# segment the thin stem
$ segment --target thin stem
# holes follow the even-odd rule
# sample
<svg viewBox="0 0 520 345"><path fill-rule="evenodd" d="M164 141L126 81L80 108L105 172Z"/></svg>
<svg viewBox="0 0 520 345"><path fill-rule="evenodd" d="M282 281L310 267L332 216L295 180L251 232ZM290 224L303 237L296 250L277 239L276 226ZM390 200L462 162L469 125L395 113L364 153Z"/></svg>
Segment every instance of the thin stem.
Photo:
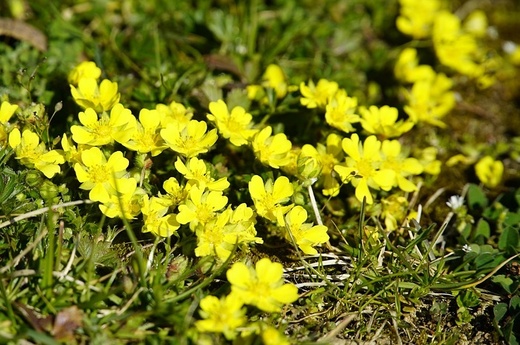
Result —
<svg viewBox="0 0 520 345"><path fill-rule="evenodd" d="M2 223L0 223L0 229L13 224L21 220L27 219L33 217L43 214L49 211L57 211L59 208L73 206L81 204L90 204L94 202L90 200L76 200L78 201L73 201L54 205L47 207L42 208L20 215Z"/></svg>
<svg viewBox="0 0 520 345"><path fill-rule="evenodd" d="M315 215L317 224L322 225L323 225L323 223L319 210L314 193L311 184L309 184L308 189L309 196L311 204L312 207Z"/></svg>

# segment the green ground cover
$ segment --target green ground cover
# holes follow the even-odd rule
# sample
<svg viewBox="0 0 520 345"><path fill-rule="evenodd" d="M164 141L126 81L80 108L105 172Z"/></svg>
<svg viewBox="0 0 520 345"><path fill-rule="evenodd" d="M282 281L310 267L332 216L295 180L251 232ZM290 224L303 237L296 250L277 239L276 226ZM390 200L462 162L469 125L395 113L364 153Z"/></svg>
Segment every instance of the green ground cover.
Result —
<svg viewBox="0 0 520 345"><path fill-rule="evenodd" d="M520 187L520 26L520 8L515 1L367 0L332 1L230 0L177 1L67 0L61 2L8 0L0 4L0 342L12 344L123 344L136 343L223 344L519 344L520 334Z"/></svg>

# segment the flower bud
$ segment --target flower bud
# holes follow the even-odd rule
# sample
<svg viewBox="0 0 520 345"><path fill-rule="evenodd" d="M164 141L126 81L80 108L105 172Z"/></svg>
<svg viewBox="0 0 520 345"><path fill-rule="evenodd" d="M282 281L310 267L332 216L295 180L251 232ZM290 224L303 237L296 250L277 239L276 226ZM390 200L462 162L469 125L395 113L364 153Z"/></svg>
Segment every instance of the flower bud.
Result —
<svg viewBox="0 0 520 345"><path fill-rule="evenodd" d="M42 174L35 170L31 170L33 171L29 171L25 177L25 180L28 186L32 188L36 187L42 184L43 183L43 179L41 175Z"/></svg>
<svg viewBox="0 0 520 345"><path fill-rule="evenodd" d="M43 182L40 187L40 194L44 200L52 200L58 197L59 193L59 187L49 181L43 181Z"/></svg>
<svg viewBox="0 0 520 345"><path fill-rule="evenodd" d="M298 173L301 179L302 179L307 183L313 184L319 177L321 173L323 167L320 159L319 154L315 148L310 145L304 145L300 154L298 157L297 162Z"/></svg>

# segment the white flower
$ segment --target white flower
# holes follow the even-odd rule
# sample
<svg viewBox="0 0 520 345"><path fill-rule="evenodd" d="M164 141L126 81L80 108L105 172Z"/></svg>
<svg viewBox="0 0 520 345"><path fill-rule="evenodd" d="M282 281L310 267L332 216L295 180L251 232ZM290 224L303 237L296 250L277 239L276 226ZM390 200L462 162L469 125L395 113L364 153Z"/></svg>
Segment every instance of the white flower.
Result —
<svg viewBox="0 0 520 345"><path fill-rule="evenodd" d="M450 197L448 202L446 202L446 205L451 208L452 211L455 212L462 207L464 203L464 199L462 196L454 195Z"/></svg>

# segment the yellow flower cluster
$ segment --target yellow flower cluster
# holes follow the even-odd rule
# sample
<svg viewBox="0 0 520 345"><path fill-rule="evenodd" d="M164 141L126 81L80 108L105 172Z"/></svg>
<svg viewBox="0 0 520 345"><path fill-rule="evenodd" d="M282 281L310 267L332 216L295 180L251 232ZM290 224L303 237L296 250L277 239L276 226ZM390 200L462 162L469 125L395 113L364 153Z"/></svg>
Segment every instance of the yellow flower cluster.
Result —
<svg viewBox="0 0 520 345"><path fill-rule="evenodd" d="M417 186L406 178L423 173L423 165L415 158L408 157L402 153L401 144L396 140L386 140L382 142L378 140L375 136L370 136L361 144L358 134L354 134L349 138L342 139L342 147L347 156L345 163L336 165L334 169L340 176L343 182L350 182L354 185L356 198L360 201L366 200L367 204L373 204L373 198L369 188L376 189L382 189L387 191L394 187L398 187L402 190L407 192L414 191Z"/></svg>
<svg viewBox="0 0 520 345"><path fill-rule="evenodd" d="M23 129L23 133L9 122L14 114L19 109L18 105L9 103L8 101L3 101L0 106L0 149L8 145L14 150L16 157L20 163L30 168L35 168L44 174L47 178L51 178L55 175L60 173L62 168L59 166L65 162L65 156L63 150L48 150L44 142L40 142L40 136L29 128Z"/></svg>
<svg viewBox="0 0 520 345"><path fill-rule="evenodd" d="M15 150L16 158L23 164L31 168L33 167L42 172L47 178L51 178L56 174L60 173L61 169L59 165L65 162L62 151L58 150L47 150L44 143L40 143L40 139L38 135L27 128L21 134L19 128L14 128L9 134L9 146Z"/></svg>
<svg viewBox="0 0 520 345"><path fill-rule="evenodd" d="M485 49L481 41L486 35L488 25L486 16L483 11L478 10L471 13L463 23L455 14L445 11L441 11L436 14L433 27L432 38L435 50L440 63L462 74L477 80L480 87L485 88L494 84L495 81L493 71L500 63L498 56Z"/></svg>
<svg viewBox="0 0 520 345"><path fill-rule="evenodd" d="M482 183L487 186L491 188L496 187L501 181L503 175L504 169L504 164L500 161L496 161L490 156L485 156L478 161L475 166L475 171L477 176Z"/></svg>
<svg viewBox="0 0 520 345"><path fill-rule="evenodd" d="M449 91L452 82L443 75L436 75L431 66L419 66L415 50L406 50L398 62L395 73L406 82L419 82L407 93L409 102L405 110L410 118L404 119L400 118L397 108L386 106L359 106L356 98L351 96L335 82L321 78L316 84L312 81L300 84L300 103L307 108L323 111L325 120L331 127L347 134L358 131L357 124L369 135L364 148L359 141L359 135L354 133L347 139L333 132L327 136L325 144L319 142L315 145L305 144L301 147L293 147L283 132L272 136L272 128L268 126L259 131L252 139L252 146L256 156L261 162L276 169L280 168L287 173L299 179L304 187L318 182L324 195L333 197L339 194L341 185L337 179L338 175L342 183L352 183L356 190L355 195L359 201L366 199L368 203L374 203L370 189L387 191L395 187L406 192L416 191L416 185L409 179L423 173L438 174L440 162L432 158L420 160L408 156L408 150L402 150L399 142L389 138L397 138L410 131L417 122L424 121L431 124L442 125L441 119L453 106L455 100L453 92ZM283 201L292 194L288 189L279 188L281 184L288 185L290 181L280 178L265 182L258 176L254 176L250 183L250 192L258 214L282 227L288 225L286 217L293 205L283 205ZM426 26L431 26L434 18Z"/></svg>
<svg viewBox="0 0 520 345"><path fill-rule="evenodd" d="M431 39L436 54L440 63L461 74L475 79L480 87L485 88L495 84L494 72L501 63L501 58L491 50L485 47L483 43L488 31L487 17L482 10L476 10L470 13L463 21L454 14L444 9L445 5L441 0L416 1L412 0L400 0L400 15L396 21L397 28L402 32L416 39ZM398 78L407 82L415 82L415 78L426 80L425 73L430 73L427 68L413 69L416 73L414 77L412 72L395 72ZM410 61L415 59L409 50L407 56L403 56L403 60Z"/></svg>
<svg viewBox="0 0 520 345"><path fill-rule="evenodd" d="M296 301L299 297L297 287L292 284L286 284L282 278L283 268L282 264L272 262L266 257L257 262L254 268L249 266L242 262L235 262L228 271L226 275L231 287L231 292L227 295L220 298L211 295L203 298L200 302L200 315L202 319L196 322L197 329L201 332L210 332L221 333L229 340L236 339L240 333L247 334L255 333L261 334L264 339L268 341L276 339L275 344L288 344L287 339L275 329L260 321L247 325L245 305L250 305L264 312L276 313L281 311L282 306Z"/></svg>
<svg viewBox="0 0 520 345"><path fill-rule="evenodd" d="M210 103L207 118L216 128L208 128L208 122L192 119L193 113L180 103L158 104L153 109L140 109L138 118L120 102L117 83L106 79L97 84L102 71L92 62L83 62L72 71L69 78L73 98L83 109L78 115L78 124L71 126L71 134L65 133L61 141L62 150L47 150L35 134L29 131L10 130L9 143L22 163L40 170L49 178L60 172L60 165L66 162L73 168L82 189L88 191L89 199L100 203L99 208L106 216L132 219L141 215L143 222L142 231L166 237L172 235L182 226L189 228L197 238L196 256L213 255L225 261L237 246L247 250L247 244L263 242L256 234L255 225L257 215L274 223L280 229L280 234L307 254L317 254L316 247L328 241L327 227L308 222L307 210L291 202L297 182L292 183L286 176L266 180L255 174L248 185L254 209L243 203L236 207L229 205L226 190L230 185L225 177L215 178L215 167L198 157L208 152L218 139L217 132L233 146L248 146L261 163L275 169L280 169L299 180L300 185L309 187L318 181L324 195L332 197L339 194L341 182L354 184L357 199L374 202L370 190L398 188L412 192L416 187L409 179L423 171L417 160L409 157L397 141L389 141L385 138L397 137L410 130L413 124L410 120L400 120L396 109L389 107L358 107L357 100L349 96L337 83L323 79L316 83L300 84L301 105L324 111L325 119L332 127L346 133L358 131L354 125L359 124L370 137L362 147L357 133L346 139L335 133L328 134L325 142L295 148L284 133L274 133L271 126L258 127L253 121L253 116L240 106L229 108L222 99ZM178 176L167 179L163 185L164 192L152 196L142 187L154 159L167 150L177 155L174 165ZM264 76L263 88L281 100L292 90L279 66L270 65ZM4 137L8 136L10 119L17 107L4 102L0 114ZM127 159L132 151L141 167L135 166ZM375 135L385 139L382 144ZM354 149L359 143L361 152Z"/></svg>
<svg viewBox="0 0 520 345"><path fill-rule="evenodd" d="M361 202L364 198L370 204L374 202L370 189L387 191L395 187L407 192L415 190L416 186L408 178L425 172L424 166L415 158L408 157L408 153L402 150L398 141L388 139L399 137L412 129L418 115L412 111L408 111L409 119L400 119L397 108L386 106L379 107L375 106L366 107L359 106L356 99L348 96L346 91L322 80L317 86L310 85L309 89L316 91L312 94L305 87L301 89L302 95L302 104L313 107L320 107L325 108L325 119L329 125L345 133L356 132L354 124L359 123L364 131L369 136L362 146L358 133L351 134L350 138L342 138L337 135L328 135L326 150L322 145L318 144L314 154L304 146L298 156L296 165L301 169L294 175L302 177L302 165L301 156L314 156L317 163L312 165L310 170L308 162L303 167L303 172L307 172L303 178L318 178L323 187L323 195L336 196L339 192L340 186L333 177L337 173L343 183L352 183L356 190L356 198ZM346 154L346 159L343 163L343 154ZM415 68L416 64L406 64ZM411 76L416 74L406 71ZM377 137L384 139L382 143ZM315 97L312 103L310 97Z"/></svg>
<svg viewBox="0 0 520 345"><path fill-rule="evenodd" d="M281 67L275 64L269 64L267 67L262 77L262 83L259 85L248 85L247 87L248 99L259 101L265 104L274 104L276 100L283 99L288 93L297 89L297 87L287 83L287 79Z"/></svg>
<svg viewBox="0 0 520 345"><path fill-rule="evenodd" d="M101 75L101 71L94 62L83 62L76 67L69 75L70 89L75 102L84 109L92 108L97 113L101 113L110 110L119 102L120 96L117 83L116 83L104 78L99 84L98 81Z"/></svg>
<svg viewBox="0 0 520 345"><path fill-rule="evenodd" d="M249 192L254 203L257 214L270 221L277 224L285 238L290 241L294 241L305 254L317 254L317 250L314 247L328 241L327 227L323 225L318 225L314 226L310 223L305 223L307 220L307 213L303 207L292 204L286 205L295 192L293 186L287 177L283 176L278 177L274 182L269 178L264 184L263 178L255 174L249 183Z"/></svg>
<svg viewBox="0 0 520 345"><path fill-rule="evenodd" d="M400 6L400 16L397 18L396 23L397 28L402 32L411 36L415 39L421 39L429 37L431 35L432 27L437 11L441 8L441 2L438 0L426 0L422 1L410 0L399 0Z"/></svg>
<svg viewBox="0 0 520 345"><path fill-rule="evenodd" d="M480 156L479 151L474 151L467 156L463 154L457 154L448 159L446 163L447 166L453 166L462 164L466 166L473 165L476 176L484 186L491 188L497 187L502 180L504 172L504 165L502 161L496 160L491 155Z"/></svg>
<svg viewBox="0 0 520 345"><path fill-rule="evenodd" d="M208 120L212 121L217 127L222 137L227 138L234 146L250 145L256 157L263 163L275 168L289 164L290 160L289 153L292 147L292 144L283 133L272 135L272 126L267 126L260 131L253 128L252 115L246 112L244 108L240 106L234 107L230 112L224 101L220 100L208 104L211 113L207 115Z"/></svg>
<svg viewBox="0 0 520 345"><path fill-rule="evenodd" d="M65 134L62 141L63 153L62 162L66 159L73 166L81 188L89 191L89 198L100 203L100 210L108 217L121 217L132 219L142 214L143 222L142 231L165 237L171 236L184 224L197 236L197 247L194 252L198 256L214 256L225 261L237 246L247 250L248 243L262 243L262 239L256 236L254 211L244 203L234 207L228 204L228 199L223 193L230 186L226 177L214 178L214 167L197 156L209 151L218 139L217 130L233 144L238 146L250 143L257 130L252 129L251 115L247 114L243 108L236 108L229 112L224 101L214 102L209 106L212 114L207 116L218 128L209 130L206 122L192 119L192 112L179 103L157 104L154 109L141 109L137 118L119 102L120 97L117 91L117 83L105 79L98 87L97 80L101 74L97 66L90 61L79 65L70 73L71 91L75 101L85 110L79 113L79 124L71 127L72 140ZM153 158L170 149L178 156L174 167L184 181L180 182L172 176L163 183L164 194L149 195L142 186L147 167L143 166L142 171L128 170L130 163L123 152L114 150L118 143L153 165ZM46 155L39 155L40 159L46 159Z"/></svg>
<svg viewBox="0 0 520 345"><path fill-rule="evenodd" d="M403 88L402 92L407 102L404 109L414 123L422 122L441 127L445 127L442 118L450 112L455 105L455 94L451 89L453 84L452 80L442 73L436 73L430 65L419 65L416 48L406 48L400 54L394 68L394 72L397 78L404 83L413 83L411 88Z"/></svg>

